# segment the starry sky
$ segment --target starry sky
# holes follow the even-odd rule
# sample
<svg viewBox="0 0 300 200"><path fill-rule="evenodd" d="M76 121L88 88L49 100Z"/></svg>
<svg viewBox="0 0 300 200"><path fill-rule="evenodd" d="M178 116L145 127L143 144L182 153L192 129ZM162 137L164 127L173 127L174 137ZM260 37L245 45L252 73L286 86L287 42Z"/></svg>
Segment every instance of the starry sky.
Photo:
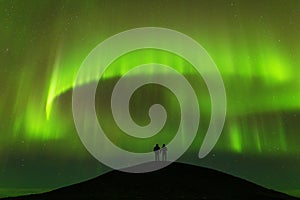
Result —
<svg viewBox="0 0 300 200"><path fill-rule="evenodd" d="M165 88L155 85L145 85L133 95L130 108L132 116L137 124L146 125L149 121L147 111L152 104L158 102L164 105L170 116L160 134L145 140L139 140L124 135L114 122L109 107L111 92L116 81L130 69L139 64L154 62L172 66L187 78L197 92L201 114L201 121L196 139L179 161L216 169L251 181L269 188L294 195L300 196L300 124L300 72L299 68L300 62L300 1L294 0L231 1L227 0L199 1L136 1L54 1L46 0L40 1L0 0L0 96L0 177L0 196L19 195L28 192L39 192L83 181L101 174L109 170L90 155L81 142L76 131L72 116L72 90L76 87L84 87L97 80L97 76L88 76L78 85L73 85L77 72L81 64L90 51L98 44L113 35L132 28L152 26L170 28L188 35L200 43L207 51L218 67L224 81L227 95L227 114L224 129L216 146L208 156L200 160L197 155L210 119L210 98L203 79L187 61L169 52L151 49L147 49L128 53L115 60L104 74L98 85L96 99L96 109L103 129L109 132L108 137L119 146L130 151L139 152L151 151L157 140L167 143L173 138L180 116L176 97ZM151 76L153 72L145 70L144 75Z"/></svg>

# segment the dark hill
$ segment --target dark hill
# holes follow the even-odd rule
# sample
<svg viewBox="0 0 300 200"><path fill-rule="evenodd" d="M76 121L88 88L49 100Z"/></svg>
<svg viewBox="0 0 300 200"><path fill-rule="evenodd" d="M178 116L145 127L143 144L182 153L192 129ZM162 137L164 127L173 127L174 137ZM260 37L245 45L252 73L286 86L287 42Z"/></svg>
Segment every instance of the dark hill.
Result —
<svg viewBox="0 0 300 200"><path fill-rule="evenodd" d="M255 200L290 200L297 199L275 191L267 189L239 178L210 169L185 164L173 163L167 167L157 171L146 173L135 174L116 171L112 171L93 179L77 184L51 191L51 192L6 199L16 199L21 200L30 199L37 199L41 200L46 199L101 199L105 200L114 199L126 199L130 200L137 199L149 199L153 200L158 199L200 199L215 200L219 199L242 200L248 199ZM143 165L153 165L156 163L152 162ZM136 168L142 168L143 164Z"/></svg>

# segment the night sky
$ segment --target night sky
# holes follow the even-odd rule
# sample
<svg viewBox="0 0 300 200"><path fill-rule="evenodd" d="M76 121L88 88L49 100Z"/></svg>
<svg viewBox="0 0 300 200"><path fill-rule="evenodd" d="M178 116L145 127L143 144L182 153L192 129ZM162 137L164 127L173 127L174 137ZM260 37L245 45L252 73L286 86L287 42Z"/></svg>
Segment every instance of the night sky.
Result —
<svg viewBox="0 0 300 200"><path fill-rule="evenodd" d="M199 42L207 51L218 67L223 79L227 95L227 114L224 129L216 146L208 156L200 160L197 155L210 120L210 97L204 82L201 77L187 61L169 52L151 49L131 52L114 61L104 74L98 85L96 99L96 108L100 123L109 133L108 137L122 148L136 152L144 152L151 151L155 143L168 143L174 135L180 117L177 99L165 88L155 85L147 85L139 89L131 99L131 115L137 124L146 125L149 121L147 114L149 106L159 101L173 117L169 119L159 135L145 140L138 140L125 136L114 123L109 106L111 91L116 81L130 69L139 64L155 62L172 66L187 78L197 92L201 114L201 121L196 139L179 161L216 169L251 181L269 188L291 194L300 196L300 55L300 0L226 1L105 1L29 1L0 0L0 117L0 196L15 195L52 189L86 180L104 173L109 169L90 155L81 142L76 131L72 116L72 91L74 87L84 87L97 80L97 76L88 76L78 85L74 85L77 72L84 59L96 45L113 35L132 28L153 26L167 28L182 32ZM151 76L154 72L145 70L144 75Z"/></svg>

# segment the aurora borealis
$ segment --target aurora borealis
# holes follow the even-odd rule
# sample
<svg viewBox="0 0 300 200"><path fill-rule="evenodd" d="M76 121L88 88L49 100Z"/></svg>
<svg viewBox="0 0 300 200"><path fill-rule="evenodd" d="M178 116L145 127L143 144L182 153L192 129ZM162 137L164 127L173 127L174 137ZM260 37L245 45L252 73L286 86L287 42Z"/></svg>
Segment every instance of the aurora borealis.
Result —
<svg viewBox="0 0 300 200"><path fill-rule="evenodd" d="M86 86L97 79L97 75L87 76L80 85L74 85L77 72L81 64L90 51L99 43L113 35L132 28L149 26L170 28L186 34L199 42L208 52L218 67L225 85L227 96L227 114L224 130L215 148L206 158L199 160L197 156L210 117L210 101L208 91L201 77L188 62L172 53L151 49L128 53L113 62L99 82L96 99L97 114L105 120L100 122L107 131L111 132L110 139L123 148L131 151L144 152L159 140L171 141L172 135L159 136L140 141L124 136L114 123L109 108L111 90L117 79L134 66L147 63L154 62L172 66L185 76L197 91L201 113L201 122L198 136L187 153L180 160L213 168L241 177L272 189L300 196L300 124L300 70L300 38L300 0L231 1L227 0L201 1L107 1L37 1L3 0L0 4L0 62L1 90L0 111L2 122L0 126L0 196L23 194L24 190L41 191L85 180L103 173L107 168L98 163L84 148L75 130L71 109L73 88ZM131 115L138 124L148 124L147 111L152 103L161 102L172 117L161 132L175 132L178 120L178 103L169 91L161 87L148 85L139 89L132 99ZM143 75L150 76L156 73L152 71L142 71Z"/></svg>

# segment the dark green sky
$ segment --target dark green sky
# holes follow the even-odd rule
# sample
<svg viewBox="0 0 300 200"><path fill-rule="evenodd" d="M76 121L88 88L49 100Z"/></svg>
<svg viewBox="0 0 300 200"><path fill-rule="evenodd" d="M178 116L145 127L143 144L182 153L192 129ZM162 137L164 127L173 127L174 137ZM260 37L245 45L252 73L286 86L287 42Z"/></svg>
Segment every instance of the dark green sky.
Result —
<svg viewBox="0 0 300 200"><path fill-rule="evenodd" d="M299 123L300 117L300 83L299 79L300 51L300 0L258 1L70 1L28 1L0 0L0 114L2 121L0 128L0 196L6 194L21 194L24 188L51 188L73 183L101 174L105 168L89 155L80 141L74 127L71 109L71 94L77 71L86 56L98 43L115 34L133 28L151 26L165 27L179 31L193 38L203 46L215 61L223 78L227 94L227 115L225 127L218 143L212 153L202 160L198 160L197 153L209 115L209 104L207 92L200 77L193 74L192 66L184 65L173 55L157 51L148 51L132 53L121 58L112 65L103 83L110 87L114 80L135 64L153 61L173 64L192 81L196 88L205 93L199 93L199 104L203 106L204 122L199 131L199 137L182 160L217 169L242 177L273 189L300 195L300 147ZM146 121L142 111L146 111L142 104L151 104L154 100L143 100L144 92L132 103L142 109L132 110L140 124ZM162 94L160 89L150 88L151 92L157 92L162 103L175 102L169 94ZM112 132L117 131L108 116L103 125ZM98 106L104 105L108 96L107 92L104 98L100 93ZM126 148L128 141L121 140L118 136L113 140ZM96 77L87 77L84 84L94 81ZM173 121L165 130L173 131ZM137 144L136 152L145 150Z"/></svg>

